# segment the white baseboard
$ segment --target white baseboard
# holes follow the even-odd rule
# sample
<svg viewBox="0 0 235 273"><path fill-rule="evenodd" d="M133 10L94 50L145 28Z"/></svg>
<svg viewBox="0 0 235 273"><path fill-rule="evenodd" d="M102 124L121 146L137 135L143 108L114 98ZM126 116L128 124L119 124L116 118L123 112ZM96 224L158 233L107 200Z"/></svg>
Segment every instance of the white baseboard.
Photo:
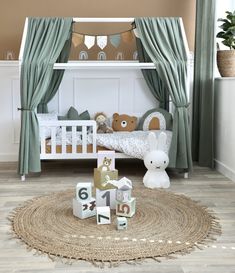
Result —
<svg viewBox="0 0 235 273"><path fill-rule="evenodd" d="M223 174L225 176L230 179L234 182L235 182L235 170L234 170L227 166L223 163L216 159L214 159L215 165L216 170Z"/></svg>
<svg viewBox="0 0 235 273"><path fill-rule="evenodd" d="M10 154L0 153L0 162L14 162L18 161L18 154Z"/></svg>

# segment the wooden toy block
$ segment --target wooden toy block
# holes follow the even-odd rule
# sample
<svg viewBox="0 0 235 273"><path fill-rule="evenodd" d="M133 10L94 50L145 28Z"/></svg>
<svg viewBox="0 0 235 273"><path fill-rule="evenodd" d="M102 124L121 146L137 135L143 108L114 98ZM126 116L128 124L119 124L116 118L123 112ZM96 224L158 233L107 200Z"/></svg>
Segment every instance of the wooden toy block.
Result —
<svg viewBox="0 0 235 273"><path fill-rule="evenodd" d="M131 199L131 189L124 190L118 189L116 191L116 200L120 202L129 202Z"/></svg>
<svg viewBox="0 0 235 273"><path fill-rule="evenodd" d="M117 217L116 222L117 226L117 230L123 230L127 229L127 222L128 224L127 219L126 217Z"/></svg>
<svg viewBox="0 0 235 273"><path fill-rule="evenodd" d="M111 218L110 207L106 206L102 207L97 207L96 213L97 217L97 222L98 226L100 224L110 224L111 222Z"/></svg>
<svg viewBox="0 0 235 273"><path fill-rule="evenodd" d="M76 188L76 199L82 201L87 201L91 199L92 197L92 184L88 182L89 183L85 183L86 182L82 183L77 183Z"/></svg>
<svg viewBox="0 0 235 273"><path fill-rule="evenodd" d="M90 200L84 201L80 201L74 198L73 199L73 215L81 219L83 219L97 215L96 214L96 202L95 198L90 198Z"/></svg>
<svg viewBox="0 0 235 273"><path fill-rule="evenodd" d="M95 187L101 190L113 189L117 188L113 185L108 183L109 180L114 180L118 179L118 170L106 171L100 171L99 169L95 168L94 171L94 183Z"/></svg>
<svg viewBox="0 0 235 273"><path fill-rule="evenodd" d="M136 198L134 198L132 197L130 201L124 203L117 201L116 208L116 215L121 216L127 217L131 217L135 214Z"/></svg>
<svg viewBox="0 0 235 273"><path fill-rule="evenodd" d="M115 168L115 151L98 151L97 160L97 168L101 170L101 171L105 171L114 170Z"/></svg>
<svg viewBox="0 0 235 273"><path fill-rule="evenodd" d="M96 188L96 201L97 207L108 206L112 209L116 209L116 189L102 190Z"/></svg>

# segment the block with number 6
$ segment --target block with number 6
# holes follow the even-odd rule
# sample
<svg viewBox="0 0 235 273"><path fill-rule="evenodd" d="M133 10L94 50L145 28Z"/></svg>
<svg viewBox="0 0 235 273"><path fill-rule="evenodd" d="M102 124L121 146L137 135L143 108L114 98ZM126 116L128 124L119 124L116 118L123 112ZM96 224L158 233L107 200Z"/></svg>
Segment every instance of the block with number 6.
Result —
<svg viewBox="0 0 235 273"><path fill-rule="evenodd" d="M73 215L81 219L83 219L97 215L96 214L96 202L95 198L91 198L90 200L84 201L80 201L74 198L73 199Z"/></svg>
<svg viewBox="0 0 235 273"><path fill-rule="evenodd" d="M127 202L124 203L122 202L117 201L116 208L116 215L121 216L128 217L132 217L135 213L136 202L136 198L131 198L131 200Z"/></svg>
<svg viewBox="0 0 235 273"><path fill-rule="evenodd" d="M108 206L112 209L116 209L116 189L102 190L96 188L96 199L97 207Z"/></svg>
<svg viewBox="0 0 235 273"><path fill-rule="evenodd" d="M83 182L85 183L77 183L76 188L76 199L82 201L87 201L91 199L92 197L92 187L91 183L87 182L88 183Z"/></svg>
<svg viewBox="0 0 235 273"><path fill-rule="evenodd" d="M97 222L98 226L100 224L110 224L111 222L111 218L110 207L106 206L104 207L97 207Z"/></svg>

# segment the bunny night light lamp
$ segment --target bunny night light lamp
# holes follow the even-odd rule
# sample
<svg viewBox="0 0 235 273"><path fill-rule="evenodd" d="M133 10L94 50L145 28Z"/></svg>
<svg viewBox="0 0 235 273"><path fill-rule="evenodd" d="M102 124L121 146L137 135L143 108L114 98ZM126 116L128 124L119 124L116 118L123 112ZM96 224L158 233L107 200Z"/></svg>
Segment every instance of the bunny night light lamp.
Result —
<svg viewBox="0 0 235 273"><path fill-rule="evenodd" d="M145 154L144 159L144 163L147 169L148 169L145 175L144 174L143 182L146 187L151 188L168 188L170 185L170 180L168 175L165 170L169 163L169 158L165 151L163 150L165 145L166 145L167 137L166 133L162 132L160 134L158 138L158 140L153 132L150 132L148 136L148 142L150 147L150 151Z"/></svg>

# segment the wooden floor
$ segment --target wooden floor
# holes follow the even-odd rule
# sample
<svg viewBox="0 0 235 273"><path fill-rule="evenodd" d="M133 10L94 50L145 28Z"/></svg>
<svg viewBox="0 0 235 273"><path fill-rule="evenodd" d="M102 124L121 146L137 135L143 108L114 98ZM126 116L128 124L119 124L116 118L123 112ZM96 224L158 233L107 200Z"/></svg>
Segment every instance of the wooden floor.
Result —
<svg viewBox="0 0 235 273"><path fill-rule="evenodd" d="M178 193L182 193L194 199L199 201L213 210L220 219L222 227L222 236L214 243L202 250L197 250L185 256L179 256L174 260L169 260L163 259L161 263L149 260L137 265L120 264L120 267L99 269L87 262L82 261L69 265L58 262L53 262L45 256L34 256L32 252L27 252L26 247L10 237L9 231L10 229L7 217L10 211L24 201L35 196L43 195L48 193L72 188L80 181L88 181L92 180L92 173L95 166L95 161L55 161L53 162L44 162L42 166L43 171L41 175L32 176L22 183L16 173L16 163L0 163L0 272L26 272L30 273L35 272L101 272L140 272L185 273L214 272L235 273L235 182L230 181L226 178L217 172L206 168L195 167L194 172L187 181L180 174L171 174L171 186L170 191ZM140 184L145 171L142 162L134 160L135 161L118 161L116 165L119 170L120 176L125 176Z"/></svg>

